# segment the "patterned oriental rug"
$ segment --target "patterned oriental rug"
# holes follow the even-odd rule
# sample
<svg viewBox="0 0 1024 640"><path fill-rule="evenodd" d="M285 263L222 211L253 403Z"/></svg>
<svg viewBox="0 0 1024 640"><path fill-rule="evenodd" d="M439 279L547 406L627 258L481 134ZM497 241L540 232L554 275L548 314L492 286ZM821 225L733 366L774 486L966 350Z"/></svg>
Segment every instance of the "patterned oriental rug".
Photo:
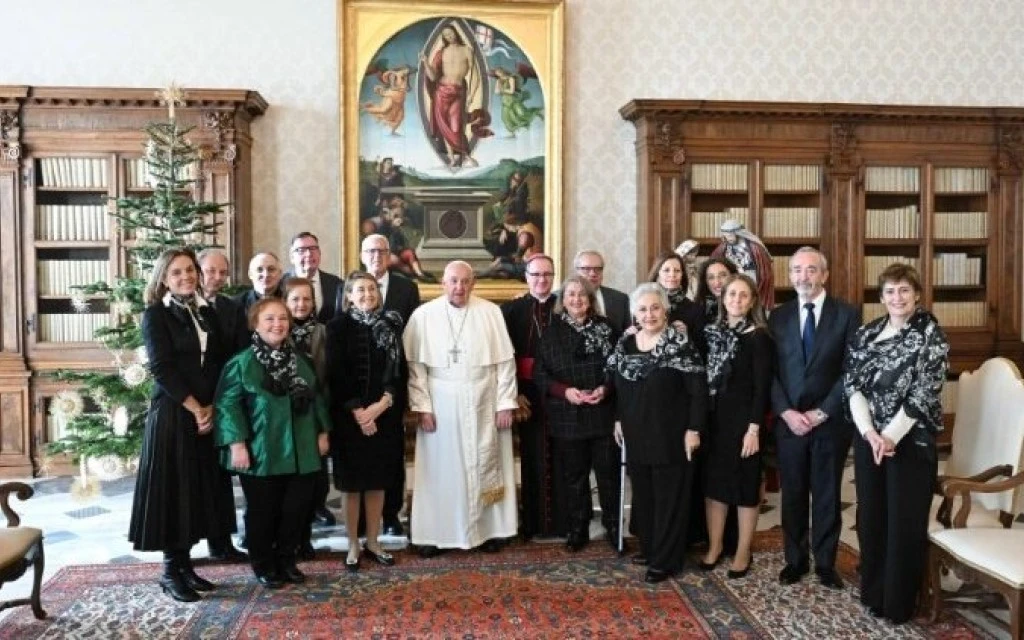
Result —
<svg viewBox="0 0 1024 640"><path fill-rule="evenodd" d="M775 581L783 564L780 530L758 533L754 568L742 581L725 579L726 562L709 575L691 570L656 586L642 583L642 570L609 552L603 541L595 541L583 552L570 556L560 544L533 543L513 546L498 554L452 552L427 561L407 552L398 554L396 567L365 566L356 575L346 571L342 553L301 565L309 577L307 584L269 592L255 584L247 565L200 566L200 573L220 586L198 604L179 604L162 595L156 583L161 568L156 564L74 566L63 569L43 586L43 603L50 618L37 622L26 607L0 622L0 639L79 638L697 638L982 638L991 637L954 611L945 612L936 625L920 620L897 628L869 616L857 602L855 582L856 553L848 547L841 548L839 569L849 585L842 591L831 591L808 579L784 590Z"/></svg>

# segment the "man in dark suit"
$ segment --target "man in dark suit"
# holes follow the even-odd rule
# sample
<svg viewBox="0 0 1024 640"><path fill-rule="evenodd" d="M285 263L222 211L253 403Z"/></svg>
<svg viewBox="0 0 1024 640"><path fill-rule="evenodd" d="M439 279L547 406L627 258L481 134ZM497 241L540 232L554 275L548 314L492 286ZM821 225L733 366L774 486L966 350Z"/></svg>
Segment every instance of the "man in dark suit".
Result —
<svg viewBox="0 0 1024 640"><path fill-rule="evenodd" d="M377 279L384 310L394 310L402 317L403 325L407 324L413 312L420 304L420 296L417 283L399 274L387 271L391 258L389 242L385 236L378 234L372 234L364 238L361 245L361 260L367 272ZM403 505L405 490L405 449L404 442L393 453L402 461L400 477L394 486L386 489L383 511L383 532L388 535L402 536L404 531L398 515ZM407 392L403 384L394 401L404 414L407 404ZM407 377L407 372L403 371L403 377Z"/></svg>
<svg viewBox="0 0 1024 640"><path fill-rule="evenodd" d="M515 425L519 443L521 478L520 528L522 537L527 541L534 536L564 536L568 526L562 482L553 458L542 398L533 376L533 366L542 336L551 323L556 298L553 293L554 267L552 259L545 254L535 254L525 264L525 275L528 287L528 294L501 304L501 310L515 355L519 401L522 407L524 398L530 407L530 418Z"/></svg>
<svg viewBox="0 0 1024 640"><path fill-rule="evenodd" d="M778 578L783 585L795 584L809 571L809 554L813 553L816 573L820 582L830 588L841 589L843 584L834 566L841 528L840 483L853 429L846 419L842 404L842 371L849 343L860 325L860 316L855 308L826 294L824 287L828 277L827 260L821 252L811 247L802 247L791 257L789 269L790 280L799 297L772 311L769 324L777 349L776 368L772 386L772 410L777 418L775 432L781 487L781 510L786 564ZM809 504L813 496L810 539L808 534Z"/></svg>
<svg viewBox="0 0 1024 640"><path fill-rule="evenodd" d="M203 296L214 310L222 330L221 334L226 343L223 348L228 357L236 351L236 343L238 311L238 304L230 297L220 294L221 289L226 285L229 278L230 268L228 258L220 248L206 248L196 256L200 267L200 277ZM229 561L239 561L246 560L248 556L235 548L229 534L207 539L211 559ZM229 488L227 494L232 496L231 504L233 508L233 489L231 489L231 474L221 469L226 478L225 485Z"/></svg>
<svg viewBox="0 0 1024 640"><path fill-rule="evenodd" d="M606 317L617 335L621 335L632 322L632 318L629 308L629 298L627 294L612 288L603 286L604 261L602 256L599 252L592 250L582 250L577 253L573 261L573 266L577 274L587 279L596 288L597 307L596 311Z"/></svg>
<svg viewBox="0 0 1024 640"><path fill-rule="evenodd" d="M270 252L259 252L249 262L248 275L253 288L240 294L234 298L237 308L235 327L236 352L248 347L251 342L251 331L248 325L248 310L256 301L265 296L282 297L281 287L282 273L279 260L276 255Z"/></svg>
<svg viewBox="0 0 1024 640"><path fill-rule="evenodd" d="M284 274L284 281L296 276L308 279L312 282L318 322L325 325L341 310L343 295L343 281L337 276L320 270L321 250L317 236L307 231L302 231L292 237L289 254L292 268Z"/></svg>

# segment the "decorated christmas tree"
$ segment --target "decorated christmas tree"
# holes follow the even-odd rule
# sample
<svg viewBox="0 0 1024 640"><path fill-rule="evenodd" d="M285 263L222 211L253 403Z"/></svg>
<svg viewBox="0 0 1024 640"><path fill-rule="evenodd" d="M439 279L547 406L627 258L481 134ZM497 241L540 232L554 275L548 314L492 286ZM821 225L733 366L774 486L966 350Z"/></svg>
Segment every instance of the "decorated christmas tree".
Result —
<svg viewBox="0 0 1024 640"><path fill-rule="evenodd" d="M118 198L112 215L124 239L127 273L109 282L101 282L75 287L72 303L77 312L87 312L93 304L107 303L111 313L111 325L96 330L94 336L112 355L109 369L96 371L62 371L57 375L60 379L74 383L80 391L62 391L51 404L51 413L65 425L65 436L49 446L50 454L65 453L80 461L107 456L130 458L137 456L140 450L152 384L139 323L144 307L143 294L155 260L166 249L184 246L197 252L214 242L220 212L227 205L194 201L190 195L198 173L198 151L188 140L189 128L179 128L175 118L175 104L184 104L183 92L173 85L158 94L168 106L168 120L147 125L144 162L151 193L145 196ZM83 466L81 485L87 483Z"/></svg>

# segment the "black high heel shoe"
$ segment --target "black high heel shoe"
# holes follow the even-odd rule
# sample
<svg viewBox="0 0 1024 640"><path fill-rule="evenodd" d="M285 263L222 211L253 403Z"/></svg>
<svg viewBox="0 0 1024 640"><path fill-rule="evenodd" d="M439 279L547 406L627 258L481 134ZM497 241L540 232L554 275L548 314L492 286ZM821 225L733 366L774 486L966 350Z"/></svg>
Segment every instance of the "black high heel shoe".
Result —
<svg viewBox="0 0 1024 640"><path fill-rule="evenodd" d="M358 554L353 558L351 554L346 557L345 564L347 570L351 572L356 572L359 570L360 562L360 558Z"/></svg>
<svg viewBox="0 0 1024 640"><path fill-rule="evenodd" d="M372 560L381 565L386 566L393 566L395 562L393 555L382 550L379 553L374 551L368 547L364 547L363 553Z"/></svg>
<svg viewBox="0 0 1024 640"><path fill-rule="evenodd" d="M751 556L746 567L742 570L738 570L728 569L726 576L729 579L739 579L743 578L748 575L752 566L753 562L753 557Z"/></svg>
<svg viewBox="0 0 1024 640"><path fill-rule="evenodd" d="M707 563L702 560L698 562L697 567L700 571L704 572L708 572L714 570L720 562L725 552L719 554L717 558L711 563Z"/></svg>

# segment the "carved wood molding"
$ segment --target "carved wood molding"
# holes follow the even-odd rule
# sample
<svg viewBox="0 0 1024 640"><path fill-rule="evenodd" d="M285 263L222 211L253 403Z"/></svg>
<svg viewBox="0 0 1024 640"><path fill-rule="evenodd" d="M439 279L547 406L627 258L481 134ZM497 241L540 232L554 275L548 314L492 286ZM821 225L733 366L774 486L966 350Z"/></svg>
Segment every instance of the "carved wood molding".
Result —
<svg viewBox="0 0 1024 640"><path fill-rule="evenodd" d="M998 139L997 168L1002 173L1008 173L1019 174L1024 167L1024 126L1005 126L1000 128Z"/></svg>
<svg viewBox="0 0 1024 640"><path fill-rule="evenodd" d="M21 156L20 133L20 121L18 108L0 108L0 162L9 163L17 163Z"/></svg>
<svg viewBox="0 0 1024 640"><path fill-rule="evenodd" d="M837 122L832 124L830 135L830 149L826 157L826 164L830 173L835 174L851 174L856 172L858 162L855 154L857 143L854 124L849 122Z"/></svg>
<svg viewBox="0 0 1024 640"><path fill-rule="evenodd" d="M204 111L202 119L203 127L212 131L215 136L215 142L213 148L207 147L200 150L204 160L221 161L233 165L237 157L237 152L235 120L235 114L231 111Z"/></svg>
<svg viewBox="0 0 1024 640"><path fill-rule="evenodd" d="M668 162L680 166L685 165L686 155L681 132L682 127L679 119L658 121L655 126L655 153L651 154L651 165Z"/></svg>
<svg viewBox="0 0 1024 640"><path fill-rule="evenodd" d="M28 87L25 104L36 106L69 107L129 107L165 109L154 89L127 89L64 87ZM263 115L268 105L259 92L242 90L186 89L184 103L181 109L215 109L242 110L250 116ZM0 87L1 96L5 87Z"/></svg>

